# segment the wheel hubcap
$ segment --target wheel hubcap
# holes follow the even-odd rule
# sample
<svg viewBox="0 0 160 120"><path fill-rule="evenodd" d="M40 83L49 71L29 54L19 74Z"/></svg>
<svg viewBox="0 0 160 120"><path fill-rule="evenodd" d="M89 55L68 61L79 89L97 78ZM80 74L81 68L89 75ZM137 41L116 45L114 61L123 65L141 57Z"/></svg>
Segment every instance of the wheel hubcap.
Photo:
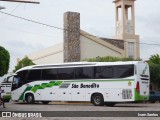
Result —
<svg viewBox="0 0 160 120"><path fill-rule="evenodd" d="M32 96L28 96L28 102L31 102L32 100Z"/></svg>
<svg viewBox="0 0 160 120"><path fill-rule="evenodd" d="M96 96L94 100L96 104L99 104L101 102L101 98L98 96Z"/></svg>

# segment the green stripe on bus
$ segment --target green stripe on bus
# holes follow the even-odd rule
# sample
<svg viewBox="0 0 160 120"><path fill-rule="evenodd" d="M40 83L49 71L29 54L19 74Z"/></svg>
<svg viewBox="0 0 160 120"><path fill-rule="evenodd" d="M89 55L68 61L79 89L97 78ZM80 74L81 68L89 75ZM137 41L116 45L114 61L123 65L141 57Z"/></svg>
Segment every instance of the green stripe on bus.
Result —
<svg viewBox="0 0 160 120"><path fill-rule="evenodd" d="M135 101L138 101L149 100L149 95L139 95L141 94L137 92L135 88L134 90L135 94Z"/></svg>
<svg viewBox="0 0 160 120"><path fill-rule="evenodd" d="M45 87L53 87L55 83L55 81L53 81L49 82L49 84Z"/></svg>
<svg viewBox="0 0 160 120"><path fill-rule="evenodd" d="M36 85L30 90L33 91L34 93L39 89L40 85Z"/></svg>
<svg viewBox="0 0 160 120"><path fill-rule="evenodd" d="M21 95L19 99L19 100L23 100L24 96L24 93L27 91L31 91L35 93L38 89L44 89L48 87L59 86L61 85L63 81L52 81L48 83L43 83L40 85L29 86L27 87L26 88L22 94Z"/></svg>
<svg viewBox="0 0 160 120"><path fill-rule="evenodd" d="M63 81L56 81L54 84L54 86L60 86L61 85Z"/></svg>
<svg viewBox="0 0 160 120"><path fill-rule="evenodd" d="M30 86L26 87L26 88L19 98L19 100L23 100L24 94L26 91L30 91L32 88L32 86Z"/></svg>
<svg viewBox="0 0 160 120"><path fill-rule="evenodd" d="M42 83L40 87L38 88L41 89L45 89L48 83Z"/></svg>

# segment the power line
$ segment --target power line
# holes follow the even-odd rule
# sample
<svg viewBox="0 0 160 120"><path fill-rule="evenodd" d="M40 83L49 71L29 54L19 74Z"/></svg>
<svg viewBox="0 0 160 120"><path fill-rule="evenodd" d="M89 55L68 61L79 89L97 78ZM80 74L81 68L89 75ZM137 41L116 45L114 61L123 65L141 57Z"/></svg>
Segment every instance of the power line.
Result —
<svg viewBox="0 0 160 120"><path fill-rule="evenodd" d="M4 14L17 18L27 21L31 22L42 25L53 28L61 30L70 32L74 32L75 31L70 31L62 28L51 25L50 25L36 21L29 19L21 17L8 13L0 11L0 13ZM135 42L133 43L142 44L154 46L160 46L160 44L155 44L145 43L141 43ZM92 36L94 37L101 38L99 36L95 36L90 34L85 34L81 33L81 35L85 36L84 37L88 36ZM123 40L125 42L129 42L127 41Z"/></svg>
<svg viewBox="0 0 160 120"><path fill-rule="evenodd" d="M29 19L21 17L8 13L0 11L0 13L2 13L13 17L21 19L27 21L31 22L42 25L49 27L51 27L56 29L65 30L63 28L57 27L43 23Z"/></svg>
<svg viewBox="0 0 160 120"><path fill-rule="evenodd" d="M36 1L32 1L20 0L0 0L0 1L13 2L26 3L28 3L39 4L41 3Z"/></svg>
<svg viewBox="0 0 160 120"><path fill-rule="evenodd" d="M156 46L160 46L160 44L156 44L144 43L138 43L141 44L149 45Z"/></svg>
<svg viewBox="0 0 160 120"><path fill-rule="evenodd" d="M15 28L3 26L0 26L0 28L4 28L9 30L21 32L30 34L38 36L46 37L51 38L55 37L50 35L40 34L36 33L24 30Z"/></svg>
<svg viewBox="0 0 160 120"><path fill-rule="evenodd" d="M9 13L11 14L21 5L19 4ZM10 15L8 15L4 16L4 17L0 19L0 21L2 21L8 17Z"/></svg>

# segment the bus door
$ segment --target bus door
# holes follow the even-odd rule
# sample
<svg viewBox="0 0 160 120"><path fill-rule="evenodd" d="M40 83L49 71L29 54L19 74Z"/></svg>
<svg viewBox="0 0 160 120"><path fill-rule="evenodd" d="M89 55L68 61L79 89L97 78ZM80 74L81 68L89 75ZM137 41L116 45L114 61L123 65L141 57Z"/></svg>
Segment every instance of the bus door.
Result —
<svg viewBox="0 0 160 120"><path fill-rule="evenodd" d="M18 74L14 76L12 84L11 92L11 96L12 100L21 100L24 98L21 98L21 96L26 88L26 85L23 84L26 84L26 77L27 71L22 71L18 73L16 73Z"/></svg>

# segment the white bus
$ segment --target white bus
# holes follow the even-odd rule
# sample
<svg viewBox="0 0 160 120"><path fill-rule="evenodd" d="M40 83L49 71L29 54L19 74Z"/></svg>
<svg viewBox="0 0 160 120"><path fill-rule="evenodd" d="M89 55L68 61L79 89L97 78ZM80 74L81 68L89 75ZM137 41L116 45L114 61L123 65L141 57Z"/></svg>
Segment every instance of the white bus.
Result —
<svg viewBox="0 0 160 120"><path fill-rule="evenodd" d="M43 104L47 104L52 101L89 101L95 105L98 106L106 105L111 106L115 105L116 103L125 102L131 102L148 100L149 96L149 85L150 81L149 68L148 64L146 62L138 61L134 61L130 62L89 62L69 63L46 65L36 65L23 68L17 71L12 84L12 89L11 96L12 100L17 101L22 100L28 103L33 103L40 100Z"/></svg>
<svg viewBox="0 0 160 120"><path fill-rule="evenodd" d="M10 74L3 76L3 79L0 84L2 90L4 91L1 95L1 97L3 97L5 101L5 102L9 102L11 98L11 87L13 80L13 75L8 75Z"/></svg>

